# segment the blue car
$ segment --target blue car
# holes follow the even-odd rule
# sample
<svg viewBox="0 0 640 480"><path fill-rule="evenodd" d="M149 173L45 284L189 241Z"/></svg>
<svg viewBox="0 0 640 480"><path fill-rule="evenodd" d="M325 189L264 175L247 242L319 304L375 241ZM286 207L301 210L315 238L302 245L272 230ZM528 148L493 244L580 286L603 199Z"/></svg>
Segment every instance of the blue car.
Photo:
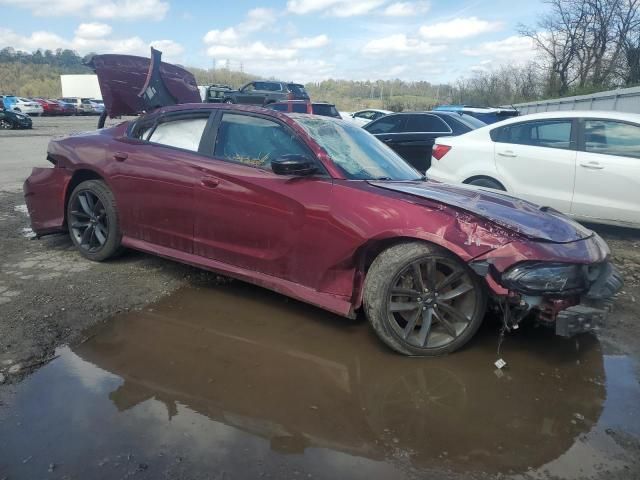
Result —
<svg viewBox="0 0 640 480"><path fill-rule="evenodd" d="M515 109L511 108L491 107L482 107L463 105L442 105L432 109L436 111L457 112L466 114L476 118L487 124L491 124L513 117L518 116L519 112Z"/></svg>

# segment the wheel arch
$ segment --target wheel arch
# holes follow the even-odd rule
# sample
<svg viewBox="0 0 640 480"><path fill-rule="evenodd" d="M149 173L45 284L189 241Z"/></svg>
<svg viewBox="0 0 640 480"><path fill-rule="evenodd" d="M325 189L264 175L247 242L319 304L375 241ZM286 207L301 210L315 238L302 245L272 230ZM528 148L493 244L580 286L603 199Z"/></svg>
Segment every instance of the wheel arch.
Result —
<svg viewBox="0 0 640 480"><path fill-rule="evenodd" d="M68 184L65 192L64 203L64 224L66 227L67 221L67 207L69 200L71 194L76 187L81 183L88 180L99 180L107 183L104 177L97 172L93 170L85 168L82 168L75 171L74 172L71 179Z"/></svg>
<svg viewBox="0 0 640 480"><path fill-rule="evenodd" d="M352 303L354 311L361 308L364 294L364 283L369 268L375 259L384 251L389 248L402 243L421 242L435 246L446 250L457 258L463 263L467 263L472 257L458 247L448 242L444 241L439 237L435 238L404 235L370 239L359 247L354 254L354 260L355 270L353 288Z"/></svg>
<svg viewBox="0 0 640 480"><path fill-rule="evenodd" d="M508 191L506 186L504 182L500 179L499 179L494 176L482 174L478 174L480 175L475 175L470 177L466 179L461 183L466 184L470 184L470 182L481 179L485 179L494 181L498 183L503 187L505 191Z"/></svg>

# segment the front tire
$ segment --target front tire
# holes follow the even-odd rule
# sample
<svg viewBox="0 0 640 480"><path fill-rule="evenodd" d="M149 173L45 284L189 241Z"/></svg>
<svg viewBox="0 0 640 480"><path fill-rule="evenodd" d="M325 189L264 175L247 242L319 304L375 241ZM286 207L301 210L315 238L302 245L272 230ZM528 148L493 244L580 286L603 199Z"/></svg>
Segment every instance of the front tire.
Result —
<svg viewBox="0 0 640 480"><path fill-rule="evenodd" d="M422 242L412 242L397 245L385 250L375 259L366 276L364 288L364 310L375 332L382 341L397 352L412 356L435 356L450 353L462 347L476 333L484 318L486 307L486 292L480 278L463 262L442 248Z"/></svg>
<svg viewBox="0 0 640 480"><path fill-rule="evenodd" d="M7 120L3 119L0 119L0 129L6 130L11 129L13 128L13 124Z"/></svg>
<svg viewBox="0 0 640 480"><path fill-rule="evenodd" d="M91 260L100 262L117 255L121 250L121 233L119 223L119 218L113 194L104 182L99 180L89 180L81 183L71 193L67 207L67 221L69 233L73 243L82 255Z"/></svg>

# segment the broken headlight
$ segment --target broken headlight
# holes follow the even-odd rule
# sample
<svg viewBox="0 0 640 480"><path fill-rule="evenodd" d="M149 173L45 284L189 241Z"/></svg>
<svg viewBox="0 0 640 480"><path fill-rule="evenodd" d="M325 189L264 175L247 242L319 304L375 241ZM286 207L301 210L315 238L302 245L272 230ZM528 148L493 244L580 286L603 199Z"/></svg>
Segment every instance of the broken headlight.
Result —
<svg viewBox="0 0 640 480"><path fill-rule="evenodd" d="M535 293L539 294L550 293L569 293L584 289L586 285L586 279L584 273L584 269L582 265L541 262L525 262L510 269L502 275L502 282L504 286L510 289L526 293Z"/></svg>

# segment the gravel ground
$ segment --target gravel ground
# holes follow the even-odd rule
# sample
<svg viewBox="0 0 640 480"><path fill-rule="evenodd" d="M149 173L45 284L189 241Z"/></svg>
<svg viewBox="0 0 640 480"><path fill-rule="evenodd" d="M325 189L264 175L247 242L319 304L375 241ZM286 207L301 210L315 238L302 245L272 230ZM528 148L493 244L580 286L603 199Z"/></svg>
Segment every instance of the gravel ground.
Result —
<svg viewBox="0 0 640 480"><path fill-rule="evenodd" d="M179 287L211 275L199 270L137 252L129 252L117 260L99 264L84 259L74 251L67 235L56 235L37 240L29 238L29 224L20 186L33 166L46 166L45 155L47 141L53 136L67 132L93 129L97 120L93 117L61 117L57 118L35 118L33 131L0 131L0 168L3 174L0 184L0 370L8 381L14 381L52 356L56 347L82 340L82 330L118 312L140 308ZM616 263L625 275L626 285L616 304L610 327L600 336L607 353L630 354L636 361L640 356L640 247L640 233L633 230L592 225L609 243ZM7 372L11 364L21 364L20 369L14 367L12 375Z"/></svg>

